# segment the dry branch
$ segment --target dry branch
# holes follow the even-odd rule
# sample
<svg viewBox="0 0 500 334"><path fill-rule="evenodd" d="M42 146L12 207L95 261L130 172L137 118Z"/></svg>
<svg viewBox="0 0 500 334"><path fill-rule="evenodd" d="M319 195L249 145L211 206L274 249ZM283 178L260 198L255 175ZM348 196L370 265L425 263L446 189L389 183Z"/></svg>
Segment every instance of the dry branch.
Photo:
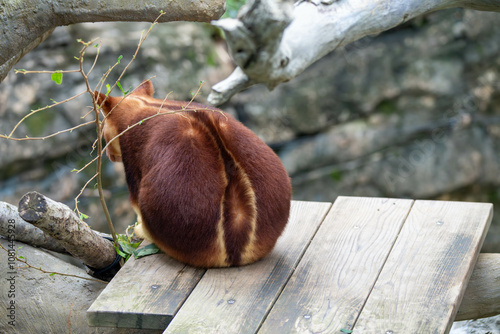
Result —
<svg viewBox="0 0 500 334"><path fill-rule="evenodd" d="M286 1L272 0L251 0L241 9L237 19L223 19L212 23L224 29L233 59L238 67L228 78L213 86L209 99L210 103L217 105L222 103L238 92L254 84L263 83L270 89L297 76L310 65L336 48L341 47L367 36L385 31L401 24L419 15L447 8L460 7L488 11L500 11L500 1L496 0L409 0L403 1L381 0L318 0L298 1L293 8Z"/></svg>
<svg viewBox="0 0 500 334"><path fill-rule="evenodd" d="M116 253L112 243L93 232L85 222L81 221L74 211L64 204L52 200L36 192L29 192L22 197L19 204L19 214L21 218L39 228L55 239L73 256L81 261L90 267L99 269L107 267L113 263L116 257Z"/></svg>
<svg viewBox="0 0 500 334"><path fill-rule="evenodd" d="M2 47L0 51L0 82L4 79L10 69L25 55L49 36L56 26L85 22L116 21L132 21L153 22L162 10L165 13L159 22L182 21L191 21L208 22L221 16L225 8L225 0L188 1L180 0L139 0L135 1L125 0L113 0L109 1L99 0L34 0L30 1L2 0L0 4L0 33L2 37Z"/></svg>
<svg viewBox="0 0 500 334"><path fill-rule="evenodd" d="M5 202L0 202L0 235L8 239L11 239L23 242L34 246L43 248L60 253L67 253L67 251L53 238L46 234L41 230L26 222L19 216L17 208L15 206Z"/></svg>

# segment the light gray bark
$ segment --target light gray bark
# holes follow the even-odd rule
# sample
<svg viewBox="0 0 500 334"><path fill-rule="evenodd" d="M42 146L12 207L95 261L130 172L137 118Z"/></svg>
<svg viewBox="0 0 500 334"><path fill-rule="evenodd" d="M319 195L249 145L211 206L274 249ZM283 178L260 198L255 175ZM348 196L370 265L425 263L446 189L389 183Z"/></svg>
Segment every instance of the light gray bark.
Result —
<svg viewBox="0 0 500 334"><path fill-rule="evenodd" d="M20 241L34 246L43 248L60 253L64 253L67 254L67 251L53 238L46 234L41 230L26 222L19 216L17 207L5 202L0 202L0 235L10 240L10 239Z"/></svg>
<svg viewBox="0 0 500 334"><path fill-rule="evenodd" d="M88 266L98 269L105 268L112 264L116 257L116 253L112 243L93 232L87 224L79 219L76 213L64 204L52 200L36 192L30 192L23 196L19 204L19 214L21 218L37 227L52 237L74 257L80 260Z"/></svg>
<svg viewBox="0 0 500 334"><path fill-rule="evenodd" d="M153 22L159 15L162 10L166 13L160 18L158 22L181 21L195 21L206 22L218 18L223 14L225 7L225 0L207 0L195 1L173 0L52 0L33 0L29 1L9 0L0 0L0 33L2 37L0 52L0 82L4 79L10 69L26 54L48 37L55 27L65 25L84 22L117 21L140 21Z"/></svg>
<svg viewBox="0 0 500 334"><path fill-rule="evenodd" d="M240 12L237 19L223 19L213 23L225 31L232 56L238 68L226 79L213 86L209 99L210 104L218 105L226 101L236 93L254 84L261 83L272 89L280 83L288 81L298 75L306 68L329 52L367 36L379 33L397 26L417 16L430 12L447 8L460 7L488 11L500 11L500 0L412 0L402 1L380 0L320 0L298 1L293 8L286 1L270 0L250 0Z"/></svg>

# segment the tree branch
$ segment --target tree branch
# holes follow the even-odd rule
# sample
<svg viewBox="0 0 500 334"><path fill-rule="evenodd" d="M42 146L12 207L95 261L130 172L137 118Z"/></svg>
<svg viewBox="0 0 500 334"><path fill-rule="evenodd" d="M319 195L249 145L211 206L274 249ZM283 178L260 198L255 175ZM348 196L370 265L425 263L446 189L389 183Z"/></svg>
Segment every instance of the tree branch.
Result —
<svg viewBox="0 0 500 334"><path fill-rule="evenodd" d="M26 54L48 37L55 27L59 26L85 22L112 21L142 21L153 22L163 9L165 13L159 22L182 21L191 21L208 22L221 16L225 8L225 0L188 1L180 0L139 0L135 1L127 0L53 0L49 1L41 0L26 1L8 0L0 0L0 33L2 37L2 47L0 51L0 82L5 78L9 70Z"/></svg>
<svg viewBox="0 0 500 334"><path fill-rule="evenodd" d="M55 239L74 257L84 262L87 266L98 269L105 268L112 264L115 260L116 256L116 252L111 241L105 239L93 232L85 222L81 221L74 211L62 203L54 201L36 192L29 192L22 197L19 204L19 214L21 218L37 227Z"/></svg>
<svg viewBox="0 0 500 334"><path fill-rule="evenodd" d="M241 9L237 19L223 19L212 23L224 30L231 54L238 68L226 79L214 86L208 99L211 104L221 104L241 90L257 83L263 83L270 89L297 76L313 63L330 52L369 35L380 33L397 26L419 15L447 8L460 7L488 11L500 11L500 0L411 0L403 1L381 0L320 0L298 1L292 9L288 3L275 0L251 0Z"/></svg>
<svg viewBox="0 0 500 334"><path fill-rule="evenodd" d="M67 251L53 238L46 234L41 230L26 222L19 216L17 207L5 202L0 202L0 235L10 240L17 240L34 246L43 248L60 253L64 253L67 254Z"/></svg>

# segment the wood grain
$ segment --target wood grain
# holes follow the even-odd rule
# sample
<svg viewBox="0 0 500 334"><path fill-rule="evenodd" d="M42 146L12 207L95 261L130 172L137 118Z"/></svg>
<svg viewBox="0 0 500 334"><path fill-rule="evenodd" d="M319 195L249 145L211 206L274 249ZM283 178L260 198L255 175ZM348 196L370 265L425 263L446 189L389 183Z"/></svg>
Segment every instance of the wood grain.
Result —
<svg viewBox="0 0 500 334"><path fill-rule="evenodd" d="M491 254L487 253L480 253L468 284L458 311L454 321L475 319L494 316L500 314L500 254L496 253Z"/></svg>
<svg viewBox="0 0 500 334"><path fill-rule="evenodd" d="M131 328L156 329L165 329L172 318L202 276L205 270L191 267L183 264L163 254L155 254L138 259L130 258L124 266L107 286L88 310L87 315L88 324L92 326L124 327Z"/></svg>
<svg viewBox="0 0 500 334"><path fill-rule="evenodd" d="M290 219L285 231L281 237L272 253L264 259L248 266L222 269L212 269L208 270L164 333L254 333L264 317L282 290L303 254L309 242L331 206L331 203L324 203L302 202L293 201Z"/></svg>
<svg viewBox="0 0 500 334"><path fill-rule="evenodd" d="M373 286L412 205L413 200L339 197L336 201L305 254L301 262L258 333L338 333L342 329L351 329L354 322Z"/></svg>
<svg viewBox="0 0 500 334"><path fill-rule="evenodd" d="M492 217L492 205L475 203L426 201L416 201L395 245L365 306L353 329L357 333L448 333L478 256L480 248Z"/></svg>

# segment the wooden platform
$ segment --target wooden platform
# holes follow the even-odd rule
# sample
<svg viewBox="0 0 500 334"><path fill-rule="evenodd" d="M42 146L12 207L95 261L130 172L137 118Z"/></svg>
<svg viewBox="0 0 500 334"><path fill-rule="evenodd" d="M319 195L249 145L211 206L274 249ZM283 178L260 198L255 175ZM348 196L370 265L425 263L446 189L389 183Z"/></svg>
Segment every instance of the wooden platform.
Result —
<svg viewBox="0 0 500 334"><path fill-rule="evenodd" d="M202 270L183 265L162 254L129 261L101 294L87 312L89 325L96 326L165 329L164 333L418 333L447 333L453 321L492 217L492 204L375 198L339 197L334 203L293 202L289 224L273 252L265 259L249 266L234 268Z"/></svg>

